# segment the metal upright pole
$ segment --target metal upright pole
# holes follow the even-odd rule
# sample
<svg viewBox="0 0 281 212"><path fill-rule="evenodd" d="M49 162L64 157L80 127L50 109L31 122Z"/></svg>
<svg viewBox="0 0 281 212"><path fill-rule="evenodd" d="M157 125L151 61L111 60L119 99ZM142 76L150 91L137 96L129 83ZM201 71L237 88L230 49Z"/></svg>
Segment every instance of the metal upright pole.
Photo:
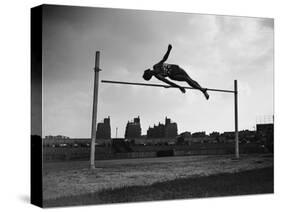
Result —
<svg viewBox="0 0 281 212"><path fill-rule="evenodd" d="M99 69L100 57L100 52L98 51L96 51L95 61L95 65L94 72L95 72L94 77L94 84L93 103L92 120L91 139L91 146L90 165L93 170L95 167L95 152L96 134L96 130L97 114L98 96L98 91L99 75L100 67Z"/></svg>
<svg viewBox="0 0 281 212"><path fill-rule="evenodd" d="M239 159L239 141L238 124L238 93L237 84L237 80L234 80L234 99L235 115L235 155L236 159Z"/></svg>

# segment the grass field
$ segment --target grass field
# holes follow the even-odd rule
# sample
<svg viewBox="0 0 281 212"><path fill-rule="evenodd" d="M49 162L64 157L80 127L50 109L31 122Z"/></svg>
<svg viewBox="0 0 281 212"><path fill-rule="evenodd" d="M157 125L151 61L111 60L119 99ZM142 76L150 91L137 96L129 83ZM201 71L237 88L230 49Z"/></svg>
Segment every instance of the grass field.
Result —
<svg viewBox="0 0 281 212"><path fill-rule="evenodd" d="M151 158L127 160L101 161L97 163L98 168L94 170L88 170L88 162L62 163L56 163L44 164L43 187L44 206L49 206L108 203L172 199L233 195L244 194L269 193L273 193L273 159L272 155L243 155L240 160L232 160L229 155L222 155L220 156L201 156L179 157Z"/></svg>
<svg viewBox="0 0 281 212"><path fill-rule="evenodd" d="M112 189L107 189L94 193L85 194L78 196L63 197L46 201L44 204L46 207L59 206L81 205L90 204L118 203L127 202L151 201L154 200L165 200L191 198L225 196L273 193L273 167L265 168L235 173L220 174L202 177L179 179L159 183L155 183L149 186L135 186Z"/></svg>

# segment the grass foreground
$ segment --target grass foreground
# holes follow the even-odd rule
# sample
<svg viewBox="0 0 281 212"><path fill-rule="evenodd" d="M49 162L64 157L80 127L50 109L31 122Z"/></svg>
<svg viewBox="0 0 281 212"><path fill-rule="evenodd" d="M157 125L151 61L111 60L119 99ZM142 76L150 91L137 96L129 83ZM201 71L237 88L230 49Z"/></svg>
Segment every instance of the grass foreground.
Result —
<svg viewBox="0 0 281 212"><path fill-rule="evenodd" d="M186 178L181 178L169 181L155 183L148 186L133 186L111 189L107 189L93 193L85 194L77 196L60 197L60 198L45 200L44 203L44 207L70 206L77 205L102 204L109 203L118 203L133 202L148 201L163 200L180 199L191 198L212 197L225 196L242 195L274 193L273 172L273 167L267 167L258 169L233 173L227 173L205 176Z"/></svg>

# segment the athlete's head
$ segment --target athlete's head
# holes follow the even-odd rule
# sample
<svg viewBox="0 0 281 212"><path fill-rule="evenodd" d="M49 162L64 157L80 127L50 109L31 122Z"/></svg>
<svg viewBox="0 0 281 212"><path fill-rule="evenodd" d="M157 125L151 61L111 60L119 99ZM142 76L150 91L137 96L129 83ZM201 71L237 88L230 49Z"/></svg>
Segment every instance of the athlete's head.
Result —
<svg viewBox="0 0 281 212"><path fill-rule="evenodd" d="M148 69L144 71L143 78L147 81L151 79L153 75L153 74L152 70Z"/></svg>

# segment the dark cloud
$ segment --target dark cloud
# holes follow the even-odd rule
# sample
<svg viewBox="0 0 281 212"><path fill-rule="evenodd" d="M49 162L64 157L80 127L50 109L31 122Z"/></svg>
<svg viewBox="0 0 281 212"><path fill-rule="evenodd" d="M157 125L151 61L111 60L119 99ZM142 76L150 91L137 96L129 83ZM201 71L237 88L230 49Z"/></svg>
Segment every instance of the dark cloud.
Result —
<svg viewBox="0 0 281 212"><path fill-rule="evenodd" d="M274 19L269 18L265 18L261 20L260 21L260 25L263 27L265 27L273 30L274 28Z"/></svg>

